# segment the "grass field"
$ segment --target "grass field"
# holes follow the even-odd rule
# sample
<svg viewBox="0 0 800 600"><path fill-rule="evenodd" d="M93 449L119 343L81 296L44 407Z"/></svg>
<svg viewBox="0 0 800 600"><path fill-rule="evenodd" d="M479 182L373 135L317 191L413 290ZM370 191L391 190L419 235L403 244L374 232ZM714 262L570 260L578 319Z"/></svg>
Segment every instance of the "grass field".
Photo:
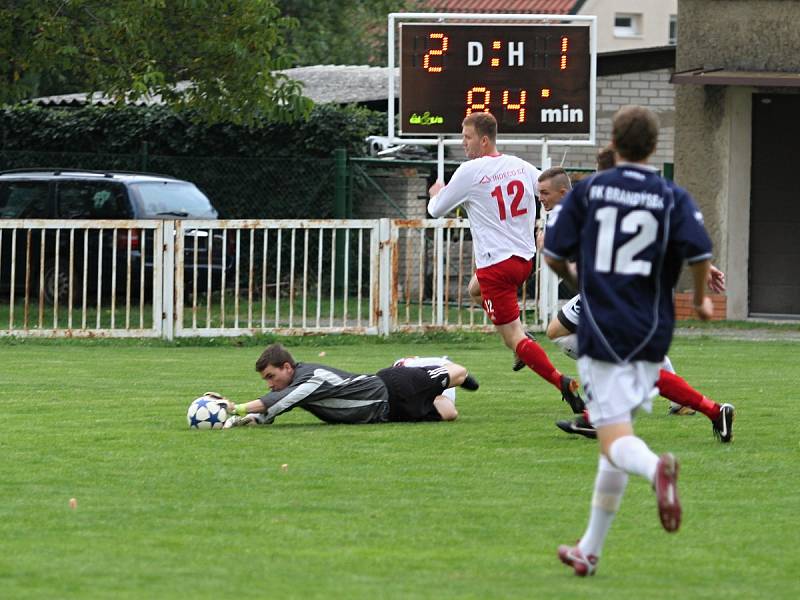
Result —
<svg viewBox="0 0 800 600"><path fill-rule="evenodd" d="M580 580L556 560L556 547L583 534L596 466L595 443L562 434L552 423L569 412L554 390L531 373L511 373L511 355L493 335L419 339L300 339L294 353L299 360L324 362L354 371L373 371L406 354L447 354L469 367L482 383L478 393L458 392L459 419L456 423L327 426L299 409L268 427L204 433L186 429L185 410L192 398L211 388L240 401L256 397L264 389L252 367L261 347L231 341L193 346L124 341L0 342L0 403L4 415L0 446L4 462L0 484L0 598L798 598L798 532L800 501L800 429L794 416L800 379L799 343L677 339L670 356L679 372L709 396L737 405L734 444L718 444L705 417L667 417L665 401L637 421L637 430L656 452L671 450L681 458L684 522L680 533L670 536L660 529L653 496L645 481L632 479L595 577ZM546 346L558 367L573 372L575 364Z"/></svg>

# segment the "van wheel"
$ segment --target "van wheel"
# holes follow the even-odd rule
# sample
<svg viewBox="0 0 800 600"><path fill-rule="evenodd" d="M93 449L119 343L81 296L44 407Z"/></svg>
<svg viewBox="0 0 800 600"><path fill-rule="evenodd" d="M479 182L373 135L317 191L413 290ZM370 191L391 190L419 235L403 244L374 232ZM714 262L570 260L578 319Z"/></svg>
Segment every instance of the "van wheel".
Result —
<svg viewBox="0 0 800 600"><path fill-rule="evenodd" d="M62 262L58 269L58 276L56 281L55 265L50 265L46 267L44 275L44 294L45 302L49 305L53 305L56 294L54 294L54 288L57 293L59 304L63 304L68 301L69 287L68 265Z"/></svg>

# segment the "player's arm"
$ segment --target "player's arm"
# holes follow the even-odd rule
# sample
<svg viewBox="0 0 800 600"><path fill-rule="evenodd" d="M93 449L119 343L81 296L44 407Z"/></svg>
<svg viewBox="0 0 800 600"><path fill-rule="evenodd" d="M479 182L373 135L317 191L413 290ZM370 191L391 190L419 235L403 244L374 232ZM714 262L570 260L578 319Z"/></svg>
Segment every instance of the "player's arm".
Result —
<svg viewBox="0 0 800 600"><path fill-rule="evenodd" d="M259 413L265 412L264 404L261 399L243 403L235 403L221 394L216 392L206 392L205 395L216 399L220 405L224 406L230 415L235 414L242 417L248 414ZM272 419L266 422L271 423Z"/></svg>
<svg viewBox="0 0 800 600"><path fill-rule="evenodd" d="M725 281L725 273L712 264L709 267L707 282L708 288L713 292L718 293L722 293L726 290Z"/></svg>
<svg viewBox="0 0 800 600"><path fill-rule="evenodd" d="M456 170L448 184L444 185L441 181L437 181L429 190L430 200L427 206L427 210L430 215L435 218L442 217L450 212L467 199L470 191L471 181L471 176L466 168L462 165Z"/></svg>
<svg viewBox="0 0 800 600"><path fill-rule="evenodd" d="M251 413L262 413L267 411L264 403L259 399L248 402L235 404L233 404L233 412L241 417Z"/></svg>
<svg viewBox="0 0 800 600"><path fill-rule="evenodd" d="M297 374L290 386L278 391L272 391L258 399L244 403L233 404L232 412L240 416L256 413L266 415L266 422L271 423L275 417L282 413L290 410L303 401L315 390L319 387L320 383L310 384L315 379L308 374L304 376Z"/></svg>
<svg viewBox="0 0 800 600"><path fill-rule="evenodd" d="M693 277L693 305L698 318L704 321L709 320L713 314L713 303L710 297L705 294L706 284L709 277L710 260L703 260L690 265Z"/></svg>

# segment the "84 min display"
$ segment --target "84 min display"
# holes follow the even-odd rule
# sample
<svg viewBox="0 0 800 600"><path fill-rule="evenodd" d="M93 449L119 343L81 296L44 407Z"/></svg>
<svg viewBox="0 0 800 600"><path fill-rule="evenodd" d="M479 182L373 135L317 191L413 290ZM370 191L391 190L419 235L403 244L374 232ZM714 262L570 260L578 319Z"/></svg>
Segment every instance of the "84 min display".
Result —
<svg viewBox="0 0 800 600"><path fill-rule="evenodd" d="M490 112L498 119L500 134L519 134L590 133L590 70L589 27L562 25L489 25L401 24L400 134L460 134L463 117L478 111Z"/></svg>

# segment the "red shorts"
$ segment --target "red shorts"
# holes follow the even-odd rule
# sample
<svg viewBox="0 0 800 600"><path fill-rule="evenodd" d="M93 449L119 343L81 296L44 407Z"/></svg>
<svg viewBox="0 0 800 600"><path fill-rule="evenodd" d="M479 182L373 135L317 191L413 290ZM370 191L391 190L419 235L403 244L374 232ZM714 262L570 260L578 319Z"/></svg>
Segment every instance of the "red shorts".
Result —
<svg viewBox="0 0 800 600"><path fill-rule="evenodd" d="M504 325L517 319L520 314L518 300L518 289L528 278L532 269L532 260L522 258L518 256L512 256L505 260L487 267L477 269L476 274L480 287L484 309L494 325Z"/></svg>

